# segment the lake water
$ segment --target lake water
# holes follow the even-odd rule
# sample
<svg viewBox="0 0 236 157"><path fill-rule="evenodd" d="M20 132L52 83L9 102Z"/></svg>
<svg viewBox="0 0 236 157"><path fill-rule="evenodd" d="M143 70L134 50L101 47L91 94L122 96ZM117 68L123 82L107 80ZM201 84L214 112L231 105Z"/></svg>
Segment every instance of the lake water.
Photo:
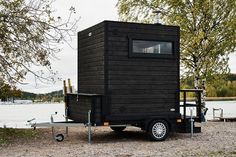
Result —
<svg viewBox="0 0 236 157"><path fill-rule="evenodd" d="M64 116L64 104L62 103L60 104L36 104L16 105L0 105L0 127L2 127L5 125L8 127L18 128L22 128L31 127L26 125L27 124L27 120L34 118L36 118L36 122L49 122L50 120L50 116L56 112L58 112L57 116L54 116L54 120L57 121L63 121L64 119L63 114ZM206 103L207 108L209 108L209 109L206 116L208 120L213 118L213 116L212 112L213 108L222 108L224 111L224 116L227 117L236 117L236 101L210 101Z"/></svg>
<svg viewBox="0 0 236 157"><path fill-rule="evenodd" d="M8 127L18 128L22 128L31 127L26 125L28 120L35 118L36 120L36 122L49 122L50 120L50 116L56 112L58 112L57 116L54 116L56 121L63 120L64 120L64 116L63 118L64 112L64 104L62 103L57 103L53 104L30 104L6 105L0 105L0 127L3 127L1 126L5 125Z"/></svg>

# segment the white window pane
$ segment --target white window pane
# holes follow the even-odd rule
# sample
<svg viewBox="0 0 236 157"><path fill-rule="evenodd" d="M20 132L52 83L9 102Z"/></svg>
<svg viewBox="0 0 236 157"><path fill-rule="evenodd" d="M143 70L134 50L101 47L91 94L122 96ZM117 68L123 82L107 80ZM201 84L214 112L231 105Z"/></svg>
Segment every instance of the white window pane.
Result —
<svg viewBox="0 0 236 157"><path fill-rule="evenodd" d="M137 40L133 40L133 53L143 53L160 54L172 54L172 42L167 42L153 41Z"/></svg>

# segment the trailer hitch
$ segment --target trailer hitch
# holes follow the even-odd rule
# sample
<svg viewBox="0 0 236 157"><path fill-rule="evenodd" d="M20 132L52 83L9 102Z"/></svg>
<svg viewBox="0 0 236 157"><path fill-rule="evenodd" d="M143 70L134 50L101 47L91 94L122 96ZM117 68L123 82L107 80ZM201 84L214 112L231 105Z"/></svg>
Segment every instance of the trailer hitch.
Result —
<svg viewBox="0 0 236 157"><path fill-rule="evenodd" d="M33 130L36 130L36 118L31 118L33 119L27 120L27 121L28 124L25 125L29 126L33 127Z"/></svg>

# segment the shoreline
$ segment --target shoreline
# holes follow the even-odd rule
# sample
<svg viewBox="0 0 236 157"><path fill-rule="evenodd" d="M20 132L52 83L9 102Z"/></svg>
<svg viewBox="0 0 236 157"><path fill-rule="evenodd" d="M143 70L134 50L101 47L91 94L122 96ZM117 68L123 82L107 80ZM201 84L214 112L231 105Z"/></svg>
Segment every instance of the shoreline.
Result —
<svg viewBox="0 0 236 157"><path fill-rule="evenodd" d="M30 105L34 104L32 105L37 104L64 104L64 102L39 102L25 103L19 103L5 102L0 102L0 105Z"/></svg>
<svg viewBox="0 0 236 157"><path fill-rule="evenodd" d="M207 96L206 101L236 101L236 97L208 97ZM195 98L187 97L187 101L195 101ZM183 100L183 98L180 98L181 103Z"/></svg>
<svg viewBox="0 0 236 157"><path fill-rule="evenodd" d="M236 100L236 97L208 97L207 96L206 101L232 101Z"/></svg>
<svg viewBox="0 0 236 157"><path fill-rule="evenodd" d="M5 102L1 102L0 100L0 105L24 105L39 104L62 104L65 102L40 102L24 103L19 103ZM206 101L236 101L236 97L206 97ZM187 99L186 97L187 101L195 101L195 98L191 97L187 97ZM180 98L180 102L184 101L183 100L183 98Z"/></svg>

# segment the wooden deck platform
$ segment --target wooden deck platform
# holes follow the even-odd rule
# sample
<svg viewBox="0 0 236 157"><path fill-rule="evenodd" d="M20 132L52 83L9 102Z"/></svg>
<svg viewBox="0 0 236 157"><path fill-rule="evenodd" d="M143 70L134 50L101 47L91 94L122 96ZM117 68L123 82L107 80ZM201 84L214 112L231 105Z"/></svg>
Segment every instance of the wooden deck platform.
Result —
<svg viewBox="0 0 236 157"><path fill-rule="evenodd" d="M219 119L220 121L229 122L235 122L236 121L236 117L220 117Z"/></svg>
<svg viewBox="0 0 236 157"><path fill-rule="evenodd" d="M214 122L236 122L236 117L218 117L218 118L210 120L207 121Z"/></svg>

